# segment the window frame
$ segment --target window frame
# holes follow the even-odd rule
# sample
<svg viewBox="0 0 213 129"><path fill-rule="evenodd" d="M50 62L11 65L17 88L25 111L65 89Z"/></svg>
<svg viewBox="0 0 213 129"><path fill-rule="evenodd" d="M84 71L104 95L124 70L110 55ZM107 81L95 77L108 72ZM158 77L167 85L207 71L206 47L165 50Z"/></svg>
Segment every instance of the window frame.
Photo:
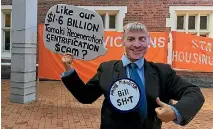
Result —
<svg viewBox="0 0 213 129"><path fill-rule="evenodd" d="M2 21L1 26L1 30L2 28L1 33L2 33L1 36L2 36L1 43L2 41L1 46L1 58L4 59L11 59L11 51L12 45L11 41L12 35L11 37L12 32L11 34L12 26L12 5L1 5L1 23ZM10 31L10 50L5 50L5 31ZM7 14L10 13L10 18L11 16L10 21L10 27L5 27L5 14Z"/></svg>
<svg viewBox="0 0 213 129"><path fill-rule="evenodd" d="M169 9L170 16L166 20L166 25L167 27L171 27L171 31L183 32L191 34L196 33L197 36L204 35L202 34L207 34L207 37L212 38L213 38L213 10L212 6L170 6ZM191 15L195 16L195 30L192 30L188 29L188 16L193 16ZM184 28L183 30L177 29L177 16L184 16ZM207 16L207 29L200 29L200 16Z"/></svg>
<svg viewBox="0 0 213 129"><path fill-rule="evenodd" d="M101 15L105 14L105 31L112 31L123 32L123 23L125 16L125 15L127 12L127 6L79 6L79 7L95 11L99 14ZM110 29L109 26L109 15L115 15L115 29Z"/></svg>

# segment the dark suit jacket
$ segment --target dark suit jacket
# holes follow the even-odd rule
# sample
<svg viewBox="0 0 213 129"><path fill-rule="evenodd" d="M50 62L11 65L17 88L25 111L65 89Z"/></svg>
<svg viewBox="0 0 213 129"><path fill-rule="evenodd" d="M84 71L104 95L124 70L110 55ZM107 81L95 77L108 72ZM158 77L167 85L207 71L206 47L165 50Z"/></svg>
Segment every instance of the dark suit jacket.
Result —
<svg viewBox="0 0 213 129"><path fill-rule="evenodd" d="M199 88L198 87L187 82L178 76L177 76L175 72L169 65L165 64L155 63L149 62L145 60L144 69L147 104L148 104L148 117L143 122L137 110L128 113L124 113L116 112L106 99L103 102L101 113L101 123L100 128L103 129L160 129L162 123L158 117L156 116L155 109L158 106L155 99L159 96L161 101L168 103L170 99L178 100L179 102L173 106L179 111L183 119L181 125L185 125L189 123L201 108L204 102L204 98ZM110 61L108 62L102 63L99 67L95 76L85 84L83 82L79 77L76 72L67 77L63 77L62 80L67 88L78 101L84 104L90 104L97 100L103 93L107 99L109 87L113 82L120 78L127 77L125 68L123 66L122 61Z"/></svg>

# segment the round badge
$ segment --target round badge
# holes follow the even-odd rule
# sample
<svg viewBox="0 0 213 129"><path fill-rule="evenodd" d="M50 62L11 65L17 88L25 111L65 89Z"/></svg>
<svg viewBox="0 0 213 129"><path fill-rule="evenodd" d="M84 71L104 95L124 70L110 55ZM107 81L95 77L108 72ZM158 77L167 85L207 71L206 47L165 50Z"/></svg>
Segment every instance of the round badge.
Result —
<svg viewBox="0 0 213 129"><path fill-rule="evenodd" d="M123 78L125 79L120 79L114 82L110 88L109 93L109 100L113 107L122 112L129 112L134 110L138 105L140 101L140 94L141 94L139 86L132 80L127 78Z"/></svg>

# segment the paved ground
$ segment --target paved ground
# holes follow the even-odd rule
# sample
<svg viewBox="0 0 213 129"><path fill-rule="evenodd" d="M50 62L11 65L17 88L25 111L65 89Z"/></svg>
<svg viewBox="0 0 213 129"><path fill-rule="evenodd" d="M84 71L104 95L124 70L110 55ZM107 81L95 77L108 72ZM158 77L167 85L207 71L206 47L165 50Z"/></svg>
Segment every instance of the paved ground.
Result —
<svg viewBox="0 0 213 129"><path fill-rule="evenodd" d="M41 80L38 88L39 92L37 100L31 103L27 104L14 104L9 101L9 88L10 82L7 80L2 80L2 87L1 85L2 97L1 103L2 105L1 109L2 121L2 129L99 129L100 119L100 111L101 105L103 98L101 98L91 105L83 105L77 102L72 96L65 88L59 80L59 82L55 81L50 81L42 82ZM181 127L176 125L171 122L163 125L163 129L213 129L213 89L201 89L205 96L206 101L202 109L195 118L192 122L185 127Z"/></svg>

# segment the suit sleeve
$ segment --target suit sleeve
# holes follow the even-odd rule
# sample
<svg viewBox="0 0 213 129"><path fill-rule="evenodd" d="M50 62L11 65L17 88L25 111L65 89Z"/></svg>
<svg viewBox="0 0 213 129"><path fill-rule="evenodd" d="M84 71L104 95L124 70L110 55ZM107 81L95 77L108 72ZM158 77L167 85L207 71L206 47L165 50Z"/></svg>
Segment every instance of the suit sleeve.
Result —
<svg viewBox="0 0 213 129"><path fill-rule="evenodd" d="M189 83L177 75L176 76L176 72L170 67L169 69L168 76L168 93L169 93L171 98L178 101L179 102L174 105L173 105L179 112L182 118L182 122L179 124L183 126L187 124L191 121L201 108L205 100L203 95L201 91L200 92L200 88L194 85Z"/></svg>
<svg viewBox="0 0 213 129"><path fill-rule="evenodd" d="M80 78L76 72L75 70L71 75L67 76L62 76L62 81L66 87L76 99L80 102L84 104L90 104L97 100L102 94L103 93L101 87L99 85L99 81L101 73L102 67L101 69L101 65L100 65L97 71L97 72L92 79L89 80L87 84L84 84L84 83Z"/></svg>

